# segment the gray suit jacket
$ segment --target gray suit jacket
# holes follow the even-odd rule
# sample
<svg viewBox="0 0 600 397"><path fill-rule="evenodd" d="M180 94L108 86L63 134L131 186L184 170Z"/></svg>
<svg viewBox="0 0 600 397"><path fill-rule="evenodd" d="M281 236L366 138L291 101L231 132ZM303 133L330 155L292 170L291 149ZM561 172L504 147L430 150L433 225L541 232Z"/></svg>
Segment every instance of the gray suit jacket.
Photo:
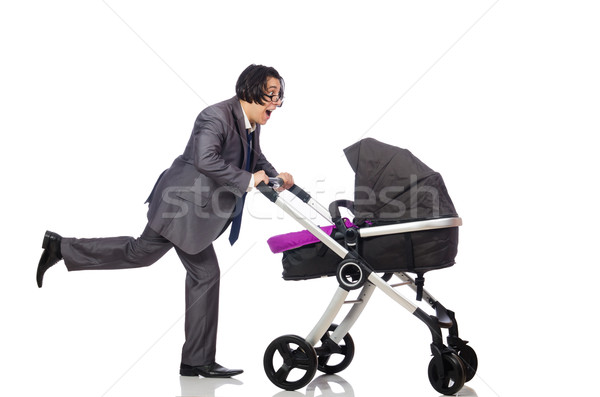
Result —
<svg viewBox="0 0 600 397"><path fill-rule="evenodd" d="M150 227L188 254L195 254L202 251L214 241L225 229L232 217L237 199L245 193L253 172L263 170L271 177L279 174L262 153L260 146L260 125L254 131L251 172L245 171L247 160L247 135L241 106L237 96L204 109L197 118L189 141L185 150L159 178L149 198L148 222Z"/></svg>

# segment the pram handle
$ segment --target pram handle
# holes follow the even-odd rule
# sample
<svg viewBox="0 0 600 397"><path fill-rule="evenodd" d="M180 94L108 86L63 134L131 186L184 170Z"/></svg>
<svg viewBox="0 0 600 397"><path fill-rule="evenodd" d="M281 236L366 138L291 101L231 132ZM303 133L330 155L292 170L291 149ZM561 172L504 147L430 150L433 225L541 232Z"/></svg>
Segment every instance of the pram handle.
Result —
<svg viewBox="0 0 600 397"><path fill-rule="evenodd" d="M329 222L331 222L331 217L329 211L319 203L311 197L311 195L297 185L294 184L287 190L317 212L321 216ZM275 204L280 197L276 189L275 183L270 181L277 178L269 178L269 185L262 182L257 185L257 189L271 201ZM283 185L282 180L279 186ZM273 182L279 182L278 180Z"/></svg>
<svg viewBox="0 0 600 397"><path fill-rule="evenodd" d="M345 258L348 254L348 250L336 242L329 234L324 232L319 226L314 223L302 213L289 204L285 198L280 196L274 188L261 181L256 187L263 195L273 203L278 206L307 229L337 255L341 258ZM288 190L294 195L316 210L318 213L329 221L331 221L327 213L327 209L319 204L305 191L296 185L294 185Z"/></svg>
<svg viewBox="0 0 600 397"><path fill-rule="evenodd" d="M284 184L284 182L282 178L278 177L268 177L269 181L268 185L273 187L274 188L278 188Z"/></svg>
<svg viewBox="0 0 600 397"><path fill-rule="evenodd" d="M277 191L273 190L283 185L284 183L283 179L278 177L269 177L269 184L265 184L264 182L260 182L257 186L257 189L273 202L275 201L270 197L274 197L272 193L276 193L275 198L277 197ZM298 186L294 184L288 190L297 197L305 203L308 203L312 197L307 192Z"/></svg>
<svg viewBox="0 0 600 397"><path fill-rule="evenodd" d="M311 199L311 197L308 193L298 186L294 184L289 190L289 191L305 203L308 203Z"/></svg>
<svg viewBox="0 0 600 397"><path fill-rule="evenodd" d="M302 201L307 204L311 199L311 196L304 190L298 186L294 184L288 190ZM257 187L262 193L266 195L264 191L263 191L265 187L269 187L272 190L284 185L284 180L279 177L269 177L269 181L268 185L262 182L263 187L259 188L260 184ZM275 201L268 197L271 201Z"/></svg>
<svg viewBox="0 0 600 397"><path fill-rule="evenodd" d="M278 191L275 191L273 187L261 181L256 187L264 196L272 202L275 203L277 200L279 196L277 192Z"/></svg>

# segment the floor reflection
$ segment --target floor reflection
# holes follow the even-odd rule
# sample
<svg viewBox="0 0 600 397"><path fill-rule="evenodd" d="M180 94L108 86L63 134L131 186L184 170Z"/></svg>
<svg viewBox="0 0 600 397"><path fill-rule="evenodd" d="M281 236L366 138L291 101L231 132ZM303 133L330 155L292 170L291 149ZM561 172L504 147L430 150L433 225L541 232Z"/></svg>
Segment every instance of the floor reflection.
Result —
<svg viewBox="0 0 600 397"><path fill-rule="evenodd" d="M456 395L456 396L461 397L478 397L477 392L476 394L475 390L468 386L463 386L463 387ZM439 396L442 397L446 397L448 396L442 395Z"/></svg>
<svg viewBox="0 0 600 397"><path fill-rule="evenodd" d="M232 378L211 378L193 377L181 376L180 379L181 393L181 397L215 397L215 391L219 388L226 385L231 385L238 386L243 385L243 382Z"/></svg>
<svg viewBox="0 0 600 397"><path fill-rule="evenodd" d="M354 397L355 395L352 386L344 379L338 375L323 375L314 379L306 388L306 394L296 391L284 391L276 394L272 397Z"/></svg>
<svg viewBox="0 0 600 397"><path fill-rule="evenodd" d="M321 375L313 380L306 388L305 392L295 391L280 391L272 397L355 397L354 390L348 381L338 375ZM181 393L180 397L216 397L216 390L224 386L240 386L244 383L234 378L214 378L188 377L180 376ZM465 386L455 395L461 397L477 397L476 391L468 386ZM218 394L222 394L221 390ZM439 397L446 397L442 395Z"/></svg>
<svg viewBox="0 0 600 397"><path fill-rule="evenodd" d="M338 375L322 375L311 382L306 389L306 393L302 393L297 391L283 391L276 394L272 397L355 397L354 391L350 383ZM473 389L468 386L464 386L455 396L460 397L478 397L474 389ZM443 395L442 395L439 397L448 397Z"/></svg>

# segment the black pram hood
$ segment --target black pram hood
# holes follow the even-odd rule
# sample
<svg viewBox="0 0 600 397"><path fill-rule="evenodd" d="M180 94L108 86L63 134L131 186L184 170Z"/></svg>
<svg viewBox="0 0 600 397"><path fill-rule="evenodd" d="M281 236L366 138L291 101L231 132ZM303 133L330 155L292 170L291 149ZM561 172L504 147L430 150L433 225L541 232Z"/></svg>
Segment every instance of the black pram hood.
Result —
<svg viewBox="0 0 600 397"><path fill-rule="evenodd" d="M367 221L377 224L383 224L457 216L454 206L449 196L441 175L431 169L417 158L410 151L380 142L371 138L366 138L344 149L345 154L355 174L354 212L355 216L354 223L360 226Z"/></svg>

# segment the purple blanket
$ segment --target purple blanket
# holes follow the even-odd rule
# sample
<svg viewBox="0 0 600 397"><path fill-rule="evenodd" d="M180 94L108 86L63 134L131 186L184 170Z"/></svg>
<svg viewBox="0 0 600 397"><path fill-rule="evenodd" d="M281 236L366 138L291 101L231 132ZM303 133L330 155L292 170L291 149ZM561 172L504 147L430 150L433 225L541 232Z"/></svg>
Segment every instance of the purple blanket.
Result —
<svg viewBox="0 0 600 397"><path fill-rule="evenodd" d="M285 234L274 236L267 240L270 248L273 253L279 253L300 247L306 245L321 241L308 230L303 231L293 232ZM322 230L330 236L335 226L333 225L321 227ZM347 218L343 218L347 227L352 227L354 226Z"/></svg>

